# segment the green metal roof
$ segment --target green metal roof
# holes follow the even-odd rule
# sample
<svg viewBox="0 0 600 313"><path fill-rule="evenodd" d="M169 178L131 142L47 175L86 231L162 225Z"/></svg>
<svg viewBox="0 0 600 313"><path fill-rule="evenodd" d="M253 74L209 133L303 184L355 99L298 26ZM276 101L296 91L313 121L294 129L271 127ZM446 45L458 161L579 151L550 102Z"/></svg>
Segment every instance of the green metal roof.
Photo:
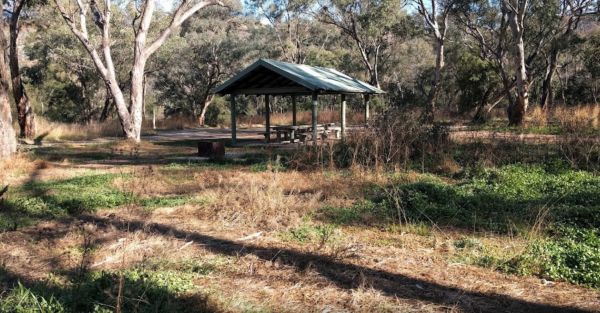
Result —
<svg viewBox="0 0 600 313"><path fill-rule="evenodd" d="M220 94L304 94L313 92L347 94L353 93L362 94L381 94L386 92L367 83L351 77L335 69L296 64L268 59L260 59L215 89L213 93Z"/></svg>

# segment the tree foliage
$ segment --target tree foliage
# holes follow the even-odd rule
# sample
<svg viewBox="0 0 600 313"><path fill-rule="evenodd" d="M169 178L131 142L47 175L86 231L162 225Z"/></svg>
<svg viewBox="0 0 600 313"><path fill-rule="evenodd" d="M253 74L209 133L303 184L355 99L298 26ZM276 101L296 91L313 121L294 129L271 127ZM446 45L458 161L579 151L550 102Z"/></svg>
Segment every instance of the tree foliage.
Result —
<svg viewBox="0 0 600 313"><path fill-rule="evenodd" d="M25 82L37 112L49 119L68 122L86 122L120 116L113 93L116 83L125 100L135 93L142 98L141 117L145 116L151 107L160 108L165 116L186 116L214 126L228 112L224 100L211 95L210 90L258 58L269 58L334 68L379 86L387 91L380 101L388 106L408 106L450 111L483 121L491 110L498 107L515 109L527 93L528 105L578 105L598 102L600 88L599 47L600 43L597 1L532 0L517 2L471 0L407 2L396 0L375 1L247 0L242 11L239 7L221 8L205 8L170 34L152 58L147 58L142 75L133 75L135 37L140 34L130 30L132 24L138 31L144 2L127 1L113 2L111 9L110 48L116 76L113 83L103 77L87 49L71 31L55 7L37 7L27 11L29 24L24 47ZM155 39L169 26L174 13L157 9L148 32L148 38ZM87 18L91 46L102 48L101 19ZM261 102L251 97L239 97L240 114L262 114ZM278 99L273 104L273 110L289 109L289 99ZM511 7L522 11L522 22L518 11L515 32L514 16L510 15ZM442 39L431 26L436 21ZM140 77L144 88L132 90L133 85L139 86ZM350 108L360 102L349 99ZM434 17L432 3L437 7ZM528 108L521 106L525 115Z"/></svg>

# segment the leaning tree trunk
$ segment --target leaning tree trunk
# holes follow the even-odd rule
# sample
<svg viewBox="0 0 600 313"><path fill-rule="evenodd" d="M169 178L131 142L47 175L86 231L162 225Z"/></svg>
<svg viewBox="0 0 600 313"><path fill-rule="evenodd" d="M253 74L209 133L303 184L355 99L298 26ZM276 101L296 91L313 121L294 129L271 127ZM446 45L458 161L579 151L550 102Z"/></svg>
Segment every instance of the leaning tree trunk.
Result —
<svg viewBox="0 0 600 313"><path fill-rule="evenodd" d="M16 152L16 139L15 132L13 128L9 97L8 96L8 70L6 64L6 57L2 52L0 55L0 158L8 157L9 156ZM4 33L4 23L0 23L0 51L6 51L6 39Z"/></svg>
<svg viewBox="0 0 600 313"><path fill-rule="evenodd" d="M211 103L212 103L213 97L212 95L207 95L205 98L203 107L202 108L200 115L198 117L198 122L200 126L205 126L206 118L206 114Z"/></svg>
<svg viewBox="0 0 600 313"><path fill-rule="evenodd" d="M23 138L31 138L35 137L36 132L35 115L30 101L23 84L20 71L18 47L19 25L19 17L25 2L24 0L14 2L14 11L10 19L9 28L10 33L9 56L9 64L12 83L12 92L15 102L17 110L17 117L20 128L20 132L19 136Z"/></svg>
<svg viewBox="0 0 600 313"><path fill-rule="evenodd" d="M114 105L113 99L112 95L108 86L107 85L106 91L104 104L99 119L100 122L105 122L108 118L108 117L111 112Z"/></svg>
<svg viewBox="0 0 600 313"><path fill-rule="evenodd" d="M489 103L488 100L491 93L492 88L488 88L482 97L478 106L475 114L472 119L472 123L475 124L483 124L488 121L489 115L494 106L494 105Z"/></svg>

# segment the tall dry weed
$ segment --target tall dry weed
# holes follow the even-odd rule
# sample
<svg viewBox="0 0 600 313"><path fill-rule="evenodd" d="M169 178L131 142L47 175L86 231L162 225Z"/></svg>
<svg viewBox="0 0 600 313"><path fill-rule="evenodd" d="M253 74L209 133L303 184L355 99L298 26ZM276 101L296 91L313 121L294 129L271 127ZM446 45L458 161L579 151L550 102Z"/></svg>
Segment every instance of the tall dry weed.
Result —
<svg viewBox="0 0 600 313"><path fill-rule="evenodd" d="M592 129L593 130L598 130L600 123L600 107L596 105L580 105L582 106L569 107L561 106L553 108L552 117L561 125L562 129L569 133L577 133Z"/></svg>

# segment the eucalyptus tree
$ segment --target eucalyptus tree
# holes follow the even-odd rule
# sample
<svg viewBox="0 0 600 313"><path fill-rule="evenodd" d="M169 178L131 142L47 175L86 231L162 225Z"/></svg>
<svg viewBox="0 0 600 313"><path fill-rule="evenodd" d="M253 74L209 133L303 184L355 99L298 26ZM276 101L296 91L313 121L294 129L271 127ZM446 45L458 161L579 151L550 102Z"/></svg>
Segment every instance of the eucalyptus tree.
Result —
<svg viewBox="0 0 600 313"><path fill-rule="evenodd" d="M426 110L424 112L424 120L431 123L435 118L436 102L442 77L442 72L445 66L445 43L449 22L449 18L455 3L455 0L413 0L416 6L418 13L423 17L427 31L433 37L436 57L435 68L428 97Z"/></svg>
<svg viewBox="0 0 600 313"><path fill-rule="evenodd" d="M78 43L78 39L72 34L69 28L51 6L37 9L35 13L36 17L31 26L27 41L23 48L29 64L22 69L30 87L32 101L42 105L42 115L54 121L85 123L95 120L105 121L114 110L114 103L107 87L103 80L99 78L97 70L93 62L88 56L88 52ZM125 81L129 76L125 66L131 62L130 53L130 45L120 43L132 41L131 33L113 30L112 37L114 38L113 53L115 57L115 67L119 81ZM121 23L126 23L125 13L119 9L112 18Z"/></svg>
<svg viewBox="0 0 600 313"><path fill-rule="evenodd" d="M10 0L6 2L5 11L5 15L7 19L9 27L9 44L8 55L10 74L11 78L12 94L14 98L17 111L17 118L20 129L19 136L25 138L33 138L36 133L35 114L30 100L23 83L19 59L18 41L20 33L22 21L22 17L28 8L35 5L45 4L46 0Z"/></svg>
<svg viewBox="0 0 600 313"><path fill-rule="evenodd" d="M473 119L477 123L485 122L492 109L505 98L511 108L515 100L513 94L515 84L511 74L508 62L511 43L506 15L499 5L486 0L467 0L456 3L457 7L454 16L457 25L466 35L461 44L473 55L463 60L471 62L461 62L461 69L457 70L461 90L469 92L473 88L486 96L477 104L476 113ZM465 87L465 81L461 81L461 75L470 71L489 82L495 81L500 83L484 84L477 82L477 86ZM486 73L490 70L495 73L495 78ZM485 92L481 89L485 84Z"/></svg>
<svg viewBox="0 0 600 313"><path fill-rule="evenodd" d="M402 9L403 5L402 0L332 0L320 4L320 12L316 15L321 22L335 26L341 30L342 34L353 41L366 71L368 76L369 83L379 88L381 79L380 80L381 57L391 45L397 32L407 17Z"/></svg>
<svg viewBox="0 0 600 313"><path fill-rule="evenodd" d="M530 78L528 75L526 60L527 57L524 36L526 28L525 19L530 8L531 0L501 0L501 4L502 10L506 15L507 22L512 34L513 46L512 64L514 68L515 83L516 91L516 99L508 109L508 117L510 125L519 125L523 124L526 112L529 106L529 96Z"/></svg>
<svg viewBox="0 0 600 313"><path fill-rule="evenodd" d="M5 158L16 152L16 139L14 130L12 124L12 118L8 93L9 83L9 77L5 54L0 54L0 158ZM5 51L7 47L7 41L5 37L5 27L4 23L0 23L0 50Z"/></svg>
<svg viewBox="0 0 600 313"><path fill-rule="evenodd" d="M582 55L583 63L588 73L586 79L589 83L590 87L592 101L597 105L600 104L600 29L598 29L593 33L591 34L585 43L582 50Z"/></svg>
<svg viewBox="0 0 600 313"><path fill-rule="evenodd" d="M457 2L456 21L479 49L479 54L483 59L492 60L501 82L504 90L504 96L508 101L507 113L509 124L514 125L522 125L529 105L530 88L543 74L544 68L542 54L551 46L552 36L555 27L550 21L554 18L552 10L547 10L547 2L539 0L503 0L489 2L484 0L468 0ZM469 44L469 40L464 43Z"/></svg>
<svg viewBox="0 0 600 313"><path fill-rule="evenodd" d="M134 33L133 50L133 57L128 85L130 89L129 102L125 98L122 86L118 79L114 64L112 51L113 39L111 35L111 30L113 5L110 0L104 0L100 4L93 0L64 0L53 0L56 6L69 28L81 43L92 59L97 70L109 88L126 138L135 141L140 141L141 130L143 117L145 69L149 59L185 21L201 10L209 6L227 6L221 0L202 0L198 1L188 0L179 1L174 10L170 15L170 20L166 25L156 32L153 27L153 19L156 9L156 0L135 1L136 11L129 26L125 25L116 26L122 29L131 27ZM96 32L90 32L88 29L90 17L97 28ZM148 35L154 35L152 39Z"/></svg>
<svg viewBox="0 0 600 313"><path fill-rule="evenodd" d="M182 114L195 117L200 125L204 125L208 109L213 101L214 95L210 93L212 89L249 63L261 49L260 40L253 35L254 26L248 18L231 16L228 11L222 8L214 7L206 10L184 23L179 36L174 37L169 54L165 54L160 57L164 63L170 62L172 66L164 67L156 73L155 89L158 90L158 98L163 103L166 115Z"/></svg>
<svg viewBox="0 0 600 313"><path fill-rule="evenodd" d="M598 10L597 1L591 0L555 0L545 4L544 8L547 15L547 22L551 28L549 35L550 41L549 48L546 52L545 71L542 86L540 101L540 107L552 106L554 96L553 89L553 80L557 67L560 53L568 49L575 43L579 36L576 32L580 25L580 23L585 16L598 15Z"/></svg>
<svg viewBox="0 0 600 313"><path fill-rule="evenodd" d="M256 17L267 22L273 31L276 43L281 53L281 55L286 61L298 64L302 64L306 62L308 54L308 48L312 46L318 46L323 44L331 34L315 35L314 30L316 25L312 20L312 7L315 6L316 0L251 0L246 2L246 4Z"/></svg>

